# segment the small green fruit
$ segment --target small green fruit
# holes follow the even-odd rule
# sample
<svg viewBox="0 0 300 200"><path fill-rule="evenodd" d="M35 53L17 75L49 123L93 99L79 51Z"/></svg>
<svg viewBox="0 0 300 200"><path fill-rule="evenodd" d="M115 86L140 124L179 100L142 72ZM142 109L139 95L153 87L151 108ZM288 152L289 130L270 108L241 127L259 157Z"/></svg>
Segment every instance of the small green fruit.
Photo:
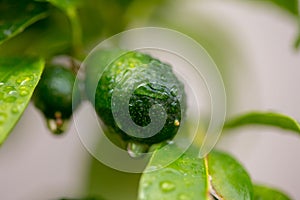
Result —
<svg viewBox="0 0 300 200"><path fill-rule="evenodd" d="M48 121L48 125L51 131L57 134L63 133L64 129L64 122L68 120L71 116L74 109L79 105L80 101L80 94L78 89L78 85L75 82L76 76L72 71L65 68L61 66L56 65L46 66L46 67L37 86L33 95L33 100L34 104L44 115ZM75 92L73 95L73 90Z"/></svg>
<svg viewBox="0 0 300 200"><path fill-rule="evenodd" d="M144 145L149 145L160 143L172 139L178 131L185 106L184 95L184 86L177 78L172 71L171 66L156 59L146 54L135 52L124 52L113 50L111 51L107 50L98 55L103 59L105 64L99 62L99 66L101 73L101 77L99 77L95 94L95 100L94 104L97 114L108 128L106 134L110 139L112 134L117 134L127 143L134 143ZM162 122L163 126L154 132L155 126ZM147 129L146 127L151 125L152 122L154 129ZM112 57L108 59L109 55L118 55L118 57ZM96 69L89 69L88 65L87 73ZM154 107L158 105L160 108Z"/></svg>

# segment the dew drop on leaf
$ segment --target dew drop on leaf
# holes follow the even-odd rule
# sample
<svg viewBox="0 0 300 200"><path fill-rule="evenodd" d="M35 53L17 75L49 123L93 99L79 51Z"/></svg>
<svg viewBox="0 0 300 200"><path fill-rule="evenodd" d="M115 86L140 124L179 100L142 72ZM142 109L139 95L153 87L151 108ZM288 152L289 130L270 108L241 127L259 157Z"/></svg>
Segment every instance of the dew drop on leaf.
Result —
<svg viewBox="0 0 300 200"><path fill-rule="evenodd" d="M160 189L164 192L170 192L174 190L175 190L176 187L175 184L170 181L164 181L160 183Z"/></svg>
<svg viewBox="0 0 300 200"><path fill-rule="evenodd" d="M5 93L10 93L11 91L15 91L15 87L13 86L5 86L3 90Z"/></svg>
<svg viewBox="0 0 300 200"><path fill-rule="evenodd" d="M24 89L19 91L21 97L22 96L27 96L29 94L28 90Z"/></svg>
<svg viewBox="0 0 300 200"><path fill-rule="evenodd" d="M6 30L3 30L3 32L6 36L10 36L12 34L12 30L8 29L4 29Z"/></svg>
<svg viewBox="0 0 300 200"><path fill-rule="evenodd" d="M32 82L34 78L33 75L25 75L27 76L23 76L17 79L16 82L17 84L21 86L28 85Z"/></svg>
<svg viewBox="0 0 300 200"><path fill-rule="evenodd" d="M4 97L4 101L8 103L11 103L16 101L17 97L14 95L7 95Z"/></svg>
<svg viewBox="0 0 300 200"><path fill-rule="evenodd" d="M11 112L14 114L17 114L20 110L18 106L14 106L11 108Z"/></svg>

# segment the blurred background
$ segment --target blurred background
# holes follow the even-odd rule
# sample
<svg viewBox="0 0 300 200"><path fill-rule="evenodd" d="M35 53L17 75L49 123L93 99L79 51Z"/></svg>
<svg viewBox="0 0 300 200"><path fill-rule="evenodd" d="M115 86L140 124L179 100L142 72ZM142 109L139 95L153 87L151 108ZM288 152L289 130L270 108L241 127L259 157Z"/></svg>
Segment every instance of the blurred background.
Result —
<svg viewBox="0 0 300 200"><path fill-rule="evenodd" d="M108 5L111 10L98 9L102 11L98 24L98 13L94 12L88 13L82 8L82 18L88 16L94 19L92 28L86 27L92 38L86 46L87 51L103 39L121 31L114 27L115 22L124 22L124 29L147 26L157 26L175 29L192 37L205 47L217 64L224 78L228 100L228 117L248 111L258 110L282 112L300 121L299 96L300 76L300 52L295 49L293 45L299 31L296 18L293 14L267 1L202 0L202 1L191 0L177 1L155 1L155 3L133 3L127 8L125 22L117 18L121 12L112 5ZM136 198L139 175L119 172L109 168L94 160L81 143L75 128L72 123L67 133L58 137L50 134L40 113L30 104L12 133L0 149L0 199L11 200L24 200L57 199L61 197L79 197L88 194L99 194L110 200L126 199L131 200ZM284 191L294 199L300 199L299 187L300 183L300 156L300 137L289 132L268 127L247 127L227 131L220 139L217 148L230 152L242 163L249 172L254 181L276 187ZM107 30L101 30L101 34L96 32L102 24L106 23ZM114 15L113 21L105 20L105 16ZM84 107L80 107L77 111L79 114Z"/></svg>

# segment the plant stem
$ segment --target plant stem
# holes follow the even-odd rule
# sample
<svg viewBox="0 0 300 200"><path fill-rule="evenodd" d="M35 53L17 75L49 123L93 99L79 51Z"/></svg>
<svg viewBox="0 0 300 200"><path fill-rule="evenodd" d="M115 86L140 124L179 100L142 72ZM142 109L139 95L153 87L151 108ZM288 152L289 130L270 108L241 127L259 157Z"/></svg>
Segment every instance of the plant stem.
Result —
<svg viewBox="0 0 300 200"><path fill-rule="evenodd" d="M69 7L71 8L67 9L67 14L69 18L71 26L72 32L72 40L73 52L75 56L80 58L80 50L82 47L82 32L81 27L77 13L77 12L75 7Z"/></svg>

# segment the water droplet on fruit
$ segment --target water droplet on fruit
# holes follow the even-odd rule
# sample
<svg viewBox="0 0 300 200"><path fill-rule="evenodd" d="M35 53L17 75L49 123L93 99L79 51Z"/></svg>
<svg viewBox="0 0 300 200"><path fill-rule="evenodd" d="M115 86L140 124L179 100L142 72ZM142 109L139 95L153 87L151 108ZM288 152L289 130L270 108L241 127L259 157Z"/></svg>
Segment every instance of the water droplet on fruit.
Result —
<svg viewBox="0 0 300 200"><path fill-rule="evenodd" d="M142 157L144 153L147 153L149 149L149 146L145 144L137 143L133 142L129 142L127 145L127 151L129 155L133 158L138 158Z"/></svg>
<svg viewBox="0 0 300 200"><path fill-rule="evenodd" d="M177 119L175 119L174 122L174 126L179 126L180 125L180 121Z"/></svg>
<svg viewBox="0 0 300 200"><path fill-rule="evenodd" d="M175 97L178 95L178 91L176 87L172 87L170 91L171 95Z"/></svg>
<svg viewBox="0 0 300 200"><path fill-rule="evenodd" d="M160 189L164 192L170 192L174 190L175 190L176 187L175 184L170 181L164 181L160 183Z"/></svg>
<svg viewBox="0 0 300 200"><path fill-rule="evenodd" d="M47 119L47 125L49 130L53 133L57 135L59 135L65 132L67 128L68 121L64 119Z"/></svg>
<svg viewBox="0 0 300 200"><path fill-rule="evenodd" d="M4 113L0 112L0 125L4 123L6 121L7 117L6 113Z"/></svg>

